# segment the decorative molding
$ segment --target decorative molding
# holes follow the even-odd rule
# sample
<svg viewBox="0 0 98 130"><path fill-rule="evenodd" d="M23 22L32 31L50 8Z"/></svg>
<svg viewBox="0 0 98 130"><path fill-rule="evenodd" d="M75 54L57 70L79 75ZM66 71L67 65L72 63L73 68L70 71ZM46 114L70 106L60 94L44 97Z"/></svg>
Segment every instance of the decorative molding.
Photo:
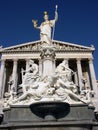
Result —
<svg viewBox="0 0 98 130"><path fill-rule="evenodd" d="M15 46L11 47L5 48L2 49L1 53L34 53L32 52L36 53L34 52L39 52L43 45L42 45L41 41L39 41L35 42L37 41L28 43ZM65 42L57 41L54 40L53 43L52 43L56 50L56 52L92 52L96 49L93 47L88 47L75 44Z"/></svg>

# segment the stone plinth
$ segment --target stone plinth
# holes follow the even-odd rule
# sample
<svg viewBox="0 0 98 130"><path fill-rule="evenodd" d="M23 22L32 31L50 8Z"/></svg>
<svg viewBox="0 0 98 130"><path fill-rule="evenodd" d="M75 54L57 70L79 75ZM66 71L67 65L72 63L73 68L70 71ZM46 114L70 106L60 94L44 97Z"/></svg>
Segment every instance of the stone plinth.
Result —
<svg viewBox="0 0 98 130"><path fill-rule="evenodd" d="M48 74L48 76L53 74L54 72L55 58L55 50L53 46L43 46L41 49L41 54L40 54L42 61L42 73L43 77L47 76Z"/></svg>
<svg viewBox="0 0 98 130"><path fill-rule="evenodd" d="M66 114L65 114L62 116L59 115L59 118L55 116L55 118L51 118L52 115L50 113L50 117L46 118L45 116L41 116L31 110L31 106L13 106L12 105L10 109L5 109L4 112L4 119L2 125L0 126L0 130L3 129L5 130L6 129L8 130L10 128L12 130L16 129L17 130L31 130L29 129L36 130L34 129L39 130L40 127L40 130L51 130L49 129L58 130L77 130L92 130L91 127L97 126L94 123L95 118L94 117L94 107L88 107L88 105L80 104L81 105L77 104L79 105L70 105L69 112ZM49 106L49 105L46 101L45 108L48 105L48 108ZM64 107L63 109L61 107L61 111L62 109L64 114ZM51 106L50 108L53 109ZM66 112L66 107L65 110ZM60 114L62 114L61 112Z"/></svg>

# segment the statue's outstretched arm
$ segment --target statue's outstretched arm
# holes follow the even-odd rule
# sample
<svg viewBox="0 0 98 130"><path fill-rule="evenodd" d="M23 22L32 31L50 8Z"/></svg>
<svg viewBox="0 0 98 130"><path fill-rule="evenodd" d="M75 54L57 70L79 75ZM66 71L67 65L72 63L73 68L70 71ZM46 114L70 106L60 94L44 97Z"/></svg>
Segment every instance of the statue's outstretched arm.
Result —
<svg viewBox="0 0 98 130"><path fill-rule="evenodd" d="M39 29L41 28L37 26L33 28Z"/></svg>
<svg viewBox="0 0 98 130"><path fill-rule="evenodd" d="M39 29L41 28L37 26L37 20L32 20L32 22L34 26L34 28Z"/></svg>

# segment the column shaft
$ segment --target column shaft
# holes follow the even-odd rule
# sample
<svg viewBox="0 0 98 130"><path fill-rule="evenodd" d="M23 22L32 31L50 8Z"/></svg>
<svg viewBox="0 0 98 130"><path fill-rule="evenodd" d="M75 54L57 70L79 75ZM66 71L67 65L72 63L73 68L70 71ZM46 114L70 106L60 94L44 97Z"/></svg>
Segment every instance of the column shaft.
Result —
<svg viewBox="0 0 98 130"><path fill-rule="evenodd" d="M3 89L4 85L4 77L5 65L5 60L2 60L1 63L1 73L0 77L1 75L0 82L0 98L3 98L3 96L4 90L3 92L4 88Z"/></svg>
<svg viewBox="0 0 98 130"><path fill-rule="evenodd" d="M89 59L89 63L90 75L92 87L95 93L95 97L98 97L98 87L97 86L95 73L93 64L93 60L91 59Z"/></svg>
<svg viewBox="0 0 98 130"><path fill-rule="evenodd" d="M13 86L16 92L17 90L17 59L14 59L13 64L13 74L12 78L13 82Z"/></svg>
<svg viewBox="0 0 98 130"><path fill-rule="evenodd" d="M77 59L77 67L78 77L78 81L80 89L81 92L83 86L82 81L82 73L81 60L79 59Z"/></svg>
<svg viewBox="0 0 98 130"><path fill-rule="evenodd" d="M42 73L42 59L39 59L39 74L41 77Z"/></svg>
<svg viewBox="0 0 98 130"><path fill-rule="evenodd" d="M74 81L77 86L78 84L78 78L77 73L74 74L75 80L76 81Z"/></svg>
<svg viewBox="0 0 98 130"><path fill-rule="evenodd" d="M29 63L30 59L26 59L26 69L27 71L29 67Z"/></svg>

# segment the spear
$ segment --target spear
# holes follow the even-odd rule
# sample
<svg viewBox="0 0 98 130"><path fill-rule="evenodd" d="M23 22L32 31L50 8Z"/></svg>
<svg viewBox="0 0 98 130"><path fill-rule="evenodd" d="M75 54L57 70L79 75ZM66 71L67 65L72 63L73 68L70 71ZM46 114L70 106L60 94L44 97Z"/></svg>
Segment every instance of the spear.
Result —
<svg viewBox="0 0 98 130"><path fill-rule="evenodd" d="M58 5L56 5L55 8L55 22L56 22L57 13ZM54 23L52 36L52 41L53 41L55 29L55 24L56 23Z"/></svg>

